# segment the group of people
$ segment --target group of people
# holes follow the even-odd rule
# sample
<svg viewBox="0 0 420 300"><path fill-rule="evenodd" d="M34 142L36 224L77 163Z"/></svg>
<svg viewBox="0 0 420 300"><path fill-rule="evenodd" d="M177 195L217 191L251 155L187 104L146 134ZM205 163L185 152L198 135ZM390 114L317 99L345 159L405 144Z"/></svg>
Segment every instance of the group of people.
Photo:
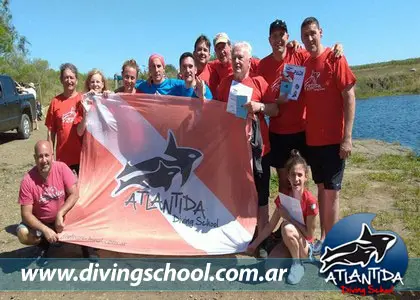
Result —
<svg viewBox="0 0 420 300"><path fill-rule="evenodd" d="M117 93L142 93L181 96L228 102L232 84L238 82L252 89L252 97L244 106L250 114L259 120L262 139L261 170L257 171L254 164L254 179L258 196L258 208L257 229L253 242L249 245L248 252L263 257L293 257L293 262L287 281L297 284L305 272L300 260L320 251L325 236L339 218L339 195L346 160L352 151L352 130L355 111L355 97L354 88L356 80L339 46L332 49L322 45L322 30L316 17L308 17L301 23L301 39L306 49L301 49L290 41L287 26L284 21L276 20L269 26L269 42L273 52L260 60L253 58L251 45L245 41L232 44L226 33L218 33L212 41L217 59L210 62L211 42L205 35L199 36L194 45L194 52L184 52L179 58L180 79L165 78L165 59L159 54L151 55L148 62L149 80L138 81L139 65L133 60L126 61L122 67L123 86L113 92ZM86 112L82 103L82 94L76 91L78 76L77 68L68 62L60 67L60 78L64 92L51 100L45 123L48 129L47 141L39 141L35 147L36 166L27 174L22 182L19 199L22 208L22 224L18 231L20 242L27 244L37 244L41 241L56 242L56 236L51 231L60 232L64 225L63 218L78 198L75 180L70 173L78 174L83 133L86 127ZM279 200L269 222L269 199L270 167L276 168L279 180L279 192L300 200L305 224L293 220ZM279 93L285 64L291 64L305 67L305 76L302 91L297 101L292 101ZM95 68L87 75L84 92L110 94L104 75ZM282 219L280 228L283 242L268 253L264 242ZM305 187L308 177L309 165L319 193L315 198ZM315 217L320 214L321 238L315 241ZM52 160L54 146L56 159ZM265 121L267 115L270 119L269 124Z"/></svg>

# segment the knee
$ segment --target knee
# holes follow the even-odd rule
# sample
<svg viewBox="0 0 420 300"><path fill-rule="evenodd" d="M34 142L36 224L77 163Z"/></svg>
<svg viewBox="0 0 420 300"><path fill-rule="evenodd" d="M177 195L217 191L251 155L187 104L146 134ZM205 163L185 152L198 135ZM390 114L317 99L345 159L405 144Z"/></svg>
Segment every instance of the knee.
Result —
<svg viewBox="0 0 420 300"><path fill-rule="evenodd" d="M17 229L17 235L19 242L25 245L28 245L29 236L29 232L28 228L22 227L21 227Z"/></svg>
<svg viewBox="0 0 420 300"><path fill-rule="evenodd" d="M298 236L298 234L297 230L295 226L289 223L283 226L281 232L283 240L287 241L296 240Z"/></svg>
<svg viewBox="0 0 420 300"><path fill-rule="evenodd" d="M39 243L41 239L32 235L27 227L19 227L17 230L17 236L20 243L26 245L35 245Z"/></svg>

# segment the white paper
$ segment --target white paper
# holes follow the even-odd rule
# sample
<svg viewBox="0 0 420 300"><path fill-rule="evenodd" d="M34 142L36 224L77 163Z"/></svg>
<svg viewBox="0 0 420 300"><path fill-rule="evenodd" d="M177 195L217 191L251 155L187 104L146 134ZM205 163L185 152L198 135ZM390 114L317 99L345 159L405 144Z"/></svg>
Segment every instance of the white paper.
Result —
<svg viewBox="0 0 420 300"><path fill-rule="evenodd" d="M289 81L292 82L292 87L290 92L288 96L288 99L293 100L298 100L299 95L301 91L304 79L305 73L305 67L287 64L285 64L283 73L283 77Z"/></svg>
<svg viewBox="0 0 420 300"><path fill-rule="evenodd" d="M226 111L228 112L236 115L237 111L237 97L238 95L247 96L248 101L251 101L253 90L253 88L247 86L241 83L237 82L233 80L230 89L229 97L228 98L227 109Z"/></svg>
<svg viewBox="0 0 420 300"><path fill-rule="evenodd" d="M282 205L288 212L291 217L296 221L302 224L303 225L305 225L303 217L303 214L300 202L299 200L289 196L282 193L279 193L280 201Z"/></svg>

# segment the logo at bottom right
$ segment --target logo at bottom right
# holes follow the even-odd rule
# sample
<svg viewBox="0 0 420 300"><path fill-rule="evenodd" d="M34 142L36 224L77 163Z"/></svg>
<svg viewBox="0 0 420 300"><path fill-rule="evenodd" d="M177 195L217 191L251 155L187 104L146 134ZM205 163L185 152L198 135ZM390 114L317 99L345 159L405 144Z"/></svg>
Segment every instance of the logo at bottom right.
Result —
<svg viewBox="0 0 420 300"><path fill-rule="evenodd" d="M361 295L371 295L383 293L391 293L397 284L403 284L403 277L407 269L408 263L408 256L407 249L403 241L399 235L390 231L377 231L373 229L371 224L376 214L363 213L348 216L337 222L328 234L323 244L320 260L321 265L320 273L325 276L325 281L330 282L340 288L343 293L347 293Z"/></svg>

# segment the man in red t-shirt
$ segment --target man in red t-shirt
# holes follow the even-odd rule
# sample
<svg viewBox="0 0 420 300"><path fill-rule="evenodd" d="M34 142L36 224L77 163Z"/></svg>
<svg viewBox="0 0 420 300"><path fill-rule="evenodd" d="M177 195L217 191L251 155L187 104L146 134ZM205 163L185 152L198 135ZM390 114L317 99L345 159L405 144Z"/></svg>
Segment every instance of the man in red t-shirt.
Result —
<svg viewBox="0 0 420 300"><path fill-rule="evenodd" d="M77 112L80 110L79 105L81 105L81 95L76 90L78 74L77 69L73 64L67 63L60 66L60 80L63 86L63 93L52 99L47 114L45 124L48 129L47 139L52 142L54 148L56 142L56 159L65 163L78 175L79 169L82 140L77 133L77 124L81 122L82 116Z"/></svg>
<svg viewBox="0 0 420 300"><path fill-rule="evenodd" d="M290 157L291 150L296 149L306 158L305 122L303 101L300 99L297 101L289 101L279 104L279 115L270 118L269 130L271 150L270 156L271 160L271 166L275 167L277 171L279 179L279 191L285 193L288 189L288 183L287 174L284 168L287 161ZM286 23L280 20L276 20L270 24L269 33L269 41L272 48L272 53L261 60L258 69L258 74L264 77L268 84L271 95L273 99L277 99L279 95L280 85L285 64L302 65L309 54L306 50L297 51L292 47L288 47L288 31Z"/></svg>
<svg viewBox="0 0 420 300"><path fill-rule="evenodd" d="M303 99L306 106L306 140L308 147L308 158L314 180L318 187L318 198L320 207L321 241L339 219L339 194L345 166L345 161L351 153L352 147L352 132L355 110L355 97L354 86L357 80L349 67L345 57L336 58L334 54L330 48L325 48L321 43L322 30L316 18L310 17L303 21L301 28L301 37L306 49L311 54L304 64L306 69L304 83Z"/></svg>
<svg viewBox="0 0 420 300"><path fill-rule="evenodd" d="M209 63L213 73L212 75L212 79L210 83L210 88L214 95L214 90L218 91L217 90L218 86L222 81L225 78L233 74L232 62L231 43L229 38L226 33L218 33L213 40L214 48L217 59ZM259 61L259 59L251 57L250 70L249 68L250 76L257 76L257 72Z"/></svg>
<svg viewBox="0 0 420 300"><path fill-rule="evenodd" d="M209 39L204 35L200 35L195 42L194 46L194 50L193 54L195 63L197 68L197 76L206 83L206 84L210 89L213 95L215 95L217 91L216 89L213 90L211 89L218 86L213 82L216 80L216 74L211 66L210 59L210 54L211 44Z"/></svg>
<svg viewBox="0 0 420 300"><path fill-rule="evenodd" d="M235 43L232 53L233 74L223 79L218 88L216 99L227 103L231 92L232 86L237 86L241 84L252 89L252 95L245 106L251 114L255 114L259 118L262 141L262 173L257 172L255 165L253 170L254 174L254 179L258 195L259 203L259 207L257 224L259 233L263 229L268 222L269 217L268 212L269 185L270 177L270 168L268 154L270 151L270 146L268 132L268 127L263 115L274 116L278 113L278 107L274 100L269 97L268 90L268 85L262 76L250 77L251 56L252 50L250 45L246 42ZM265 249L260 248L260 256L267 256Z"/></svg>
<svg viewBox="0 0 420 300"><path fill-rule="evenodd" d="M21 206L22 223L17 228L17 235L20 242L26 245L39 245L39 257L43 257L46 253L50 243L58 242L58 237L57 233L62 232L65 225L64 220L67 213L74 205L78 199L78 192L75 175L65 163L53 160L53 150L49 141L38 141L34 148L34 156L36 165L25 175L21 183L18 202Z"/></svg>

